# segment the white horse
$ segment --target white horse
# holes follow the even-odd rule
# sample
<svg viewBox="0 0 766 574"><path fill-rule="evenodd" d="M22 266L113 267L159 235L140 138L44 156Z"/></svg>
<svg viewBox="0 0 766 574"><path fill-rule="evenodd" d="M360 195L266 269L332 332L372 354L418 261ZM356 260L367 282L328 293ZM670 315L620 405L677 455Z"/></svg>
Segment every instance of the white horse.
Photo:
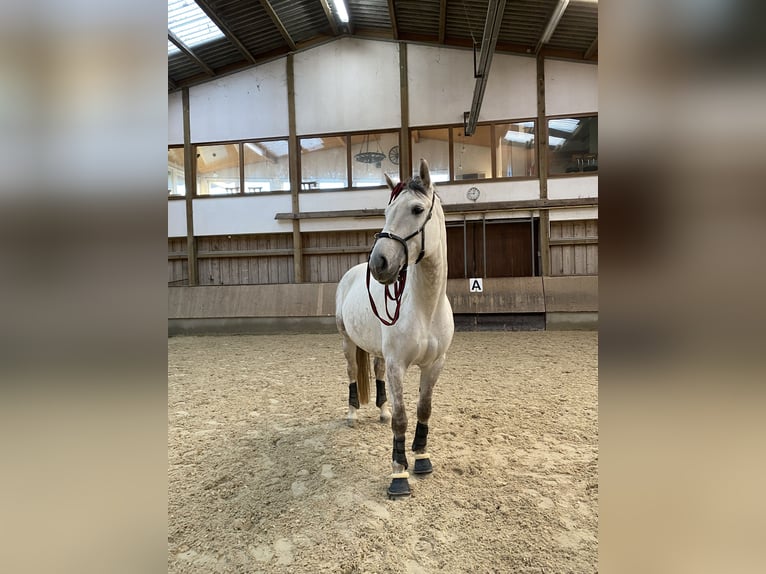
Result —
<svg viewBox="0 0 766 574"><path fill-rule="evenodd" d="M405 436L408 421L403 400L403 383L408 366L415 364L421 368L416 430L412 447L415 460L413 472L418 475L432 473L432 465L426 449L433 388L442 370L454 331L452 309L446 295L447 275L446 227L441 202L432 185L427 162L421 158L418 177L395 185L387 175L386 180L393 193L385 212L385 227L378 233L367 264L360 264L350 269L339 282L336 298L336 322L343 339L349 382L349 400L348 423L353 427L357 419L357 409L369 400L369 355L373 356L377 391L376 406L380 408L380 421L390 420L393 432L392 480L387 492L391 498L410 496L408 463L405 451Z"/></svg>

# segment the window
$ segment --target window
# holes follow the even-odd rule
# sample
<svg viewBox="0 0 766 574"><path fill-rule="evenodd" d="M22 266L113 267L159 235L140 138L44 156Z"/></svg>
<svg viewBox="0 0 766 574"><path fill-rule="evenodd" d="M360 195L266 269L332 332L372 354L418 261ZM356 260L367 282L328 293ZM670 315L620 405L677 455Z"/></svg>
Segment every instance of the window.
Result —
<svg viewBox="0 0 766 574"><path fill-rule="evenodd" d="M197 196L215 196L236 194L240 193L239 154L239 144L219 144L217 145L200 145L196 147Z"/></svg>
<svg viewBox="0 0 766 574"><path fill-rule="evenodd" d="M466 136L462 127L453 129L453 156L455 175L454 180L473 180L489 178L492 174L491 157L492 157L491 126L485 125L476 127L474 134L470 136Z"/></svg>
<svg viewBox="0 0 766 574"><path fill-rule="evenodd" d="M184 147L168 147L168 197L184 197L186 192L185 185L184 156Z"/></svg>
<svg viewBox="0 0 766 574"><path fill-rule="evenodd" d="M414 168L417 169L417 158L426 158L428 162L432 181L437 182L450 181L449 162L450 147L449 142L449 128L440 128L436 129L411 129L411 148Z"/></svg>
<svg viewBox="0 0 766 574"><path fill-rule="evenodd" d="M255 141L243 143L244 157L244 174L245 182L243 193L261 193L275 191L290 191L288 144L287 140L275 140L271 141Z"/></svg>
<svg viewBox="0 0 766 574"><path fill-rule="evenodd" d="M496 155L496 177L500 178L513 177L532 177L537 175L535 144L535 121L526 121L517 123L495 124Z"/></svg>
<svg viewBox="0 0 766 574"><path fill-rule="evenodd" d="M398 132L387 132L351 135L351 153L352 187L365 187L385 185L384 173L397 180L399 174L399 141Z"/></svg>
<svg viewBox="0 0 766 574"><path fill-rule="evenodd" d="M348 187L347 155L346 150L346 136L338 136L316 137L301 138L300 142L301 154L301 189L344 189Z"/></svg>
<svg viewBox="0 0 766 574"><path fill-rule="evenodd" d="M590 117L568 118L554 118L548 119L548 141L549 175L562 175L574 173L593 172L598 171L598 119L595 115Z"/></svg>

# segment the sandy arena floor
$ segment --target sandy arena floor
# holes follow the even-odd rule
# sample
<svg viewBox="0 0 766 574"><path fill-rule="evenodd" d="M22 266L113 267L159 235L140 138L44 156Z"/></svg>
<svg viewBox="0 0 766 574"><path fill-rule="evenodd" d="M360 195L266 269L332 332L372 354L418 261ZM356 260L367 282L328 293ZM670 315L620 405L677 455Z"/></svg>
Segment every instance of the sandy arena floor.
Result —
<svg viewBox="0 0 766 574"><path fill-rule="evenodd" d="M412 498L395 501L387 500L392 437L389 425L380 424L374 402L362 408L357 428L346 427L347 385L340 335L177 337L168 339L168 442L169 486L168 571L174 573L463 573L593 573L597 571L598 490L597 333L588 332L457 332L445 368L435 390L428 442L435 473L423 479L411 478ZM404 394L410 422L406 445L410 445L414 431L418 369L409 370Z"/></svg>

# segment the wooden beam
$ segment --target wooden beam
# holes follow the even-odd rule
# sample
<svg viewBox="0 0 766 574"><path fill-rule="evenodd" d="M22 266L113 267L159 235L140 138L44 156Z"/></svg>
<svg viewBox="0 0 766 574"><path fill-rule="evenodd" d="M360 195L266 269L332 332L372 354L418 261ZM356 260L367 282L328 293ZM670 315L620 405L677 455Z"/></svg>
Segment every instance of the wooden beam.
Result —
<svg viewBox="0 0 766 574"><path fill-rule="evenodd" d="M537 107L537 144L536 148L538 173L540 188L540 201L548 201L547 187L548 169L548 138L546 112L546 88L545 81L544 56L538 52L536 59ZM548 277L551 273L550 248L550 226L549 211L540 211L539 244L541 264L541 274Z"/></svg>
<svg viewBox="0 0 766 574"><path fill-rule="evenodd" d="M172 31L168 30L168 39L186 55L190 59L196 63L201 69L203 69L208 76L214 76L215 72L206 64L185 44L175 35Z"/></svg>
<svg viewBox="0 0 766 574"><path fill-rule="evenodd" d="M535 49L535 54L539 53L543 45L549 42L569 3L569 0L558 0L557 6L555 6L541 37L539 38Z"/></svg>
<svg viewBox="0 0 766 574"><path fill-rule="evenodd" d="M451 214L492 212L503 211L519 211L542 210L569 208L598 207L598 198L578 198L576 199L549 199L519 200L479 203L446 204L442 206L445 213ZM281 220L312 219L345 218L382 217L385 211L383 208L305 212L285 212L276 214L274 219Z"/></svg>
<svg viewBox="0 0 766 574"><path fill-rule="evenodd" d="M400 135L399 158L399 168L400 180L404 180L410 175L412 167L409 134L409 103L408 80L408 55L407 44L404 42L399 42L400 93L400 106L401 122Z"/></svg>
<svg viewBox="0 0 766 574"><path fill-rule="evenodd" d="M197 251L197 259L229 258L276 257L293 256L293 249L289 248L280 249L245 250L213 250ZM353 254L367 253L372 249L373 244L359 246L311 247L303 248L303 255L309 255ZM181 260L187 257L186 252L170 252L168 255L168 260ZM583 240L576 240L580 242L585 242L584 238Z"/></svg>
<svg viewBox="0 0 766 574"><path fill-rule="evenodd" d="M320 2L324 11L331 28L333 35L337 36L339 33L337 25L334 16L330 7L327 0L320 0Z"/></svg>
<svg viewBox="0 0 766 574"><path fill-rule="evenodd" d="M439 25L439 29L438 42L441 44L445 43L446 31L446 22L447 4L447 0L441 0L440 5Z"/></svg>
<svg viewBox="0 0 766 574"><path fill-rule="evenodd" d="M194 0L206 15L212 20L225 36L251 64L256 64L256 59L246 47L241 42L210 6L207 0Z"/></svg>
<svg viewBox="0 0 766 574"><path fill-rule="evenodd" d="M170 89L173 90L177 89L178 86L176 84L172 79L172 78L169 77L168 80L168 84Z"/></svg>
<svg viewBox="0 0 766 574"><path fill-rule="evenodd" d="M296 51L296 45L283 23L268 0L259 0L262 6L269 16L292 51Z"/></svg>
<svg viewBox="0 0 766 574"><path fill-rule="evenodd" d="M596 52L597 51L598 41L598 35L593 41L587 50L584 55L584 59L591 59Z"/></svg>
<svg viewBox="0 0 766 574"><path fill-rule="evenodd" d="M244 146L250 146L255 149L253 150L257 153L266 159L271 163L274 164L278 163L278 157L272 153L261 144L258 142L244 142Z"/></svg>
<svg viewBox="0 0 766 574"><path fill-rule="evenodd" d="M393 39L398 40L399 38L399 34L397 21L395 8L395 4L393 0L388 0L389 15L392 27Z"/></svg>
<svg viewBox="0 0 766 574"><path fill-rule="evenodd" d="M297 214L300 209L299 199L301 176L299 159L300 151L297 133L295 91L294 56L291 52L287 56L286 69L287 81L288 115L288 154L291 195L291 209ZM292 223L294 283L302 283L304 279L303 272L303 260L302 237L300 227L300 221L296 219Z"/></svg>
<svg viewBox="0 0 766 574"><path fill-rule="evenodd" d="M549 245L553 246L572 245L593 245L599 242L597 238L563 238L559 239L549 239Z"/></svg>
<svg viewBox="0 0 766 574"><path fill-rule="evenodd" d="M189 285L194 286L198 284L198 273L196 247L196 240L194 234L193 199L196 182L194 171L195 159L191 143L189 89L185 87L182 91L183 127L184 147L185 210L187 235L187 253Z"/></svg>

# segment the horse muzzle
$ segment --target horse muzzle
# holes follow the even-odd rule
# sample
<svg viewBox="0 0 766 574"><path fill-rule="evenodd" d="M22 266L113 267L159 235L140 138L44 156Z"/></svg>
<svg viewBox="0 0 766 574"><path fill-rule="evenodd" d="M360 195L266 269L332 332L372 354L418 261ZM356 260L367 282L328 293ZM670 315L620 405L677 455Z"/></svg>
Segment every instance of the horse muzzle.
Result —
<svg viewBox="0 0 766 574"><path fill-rule="evenodd" d="M397 279L401 270L401 266L397 265L392 265L387 257L381 254L373 254L370 259L369 264L370 271L375 280L384 285L389 285L394 283Z"/></svg>
<svg viewBox="0 0 766 574"><path fill-rule="evenodd" d="M397 243L398 238L394 241L382 241L378 240L370 255L368 264L371 273L375 280L384 285L389 285L394 283L398 278L403 267L407 263L406 256L406 243L403 251Z"/></svg>

